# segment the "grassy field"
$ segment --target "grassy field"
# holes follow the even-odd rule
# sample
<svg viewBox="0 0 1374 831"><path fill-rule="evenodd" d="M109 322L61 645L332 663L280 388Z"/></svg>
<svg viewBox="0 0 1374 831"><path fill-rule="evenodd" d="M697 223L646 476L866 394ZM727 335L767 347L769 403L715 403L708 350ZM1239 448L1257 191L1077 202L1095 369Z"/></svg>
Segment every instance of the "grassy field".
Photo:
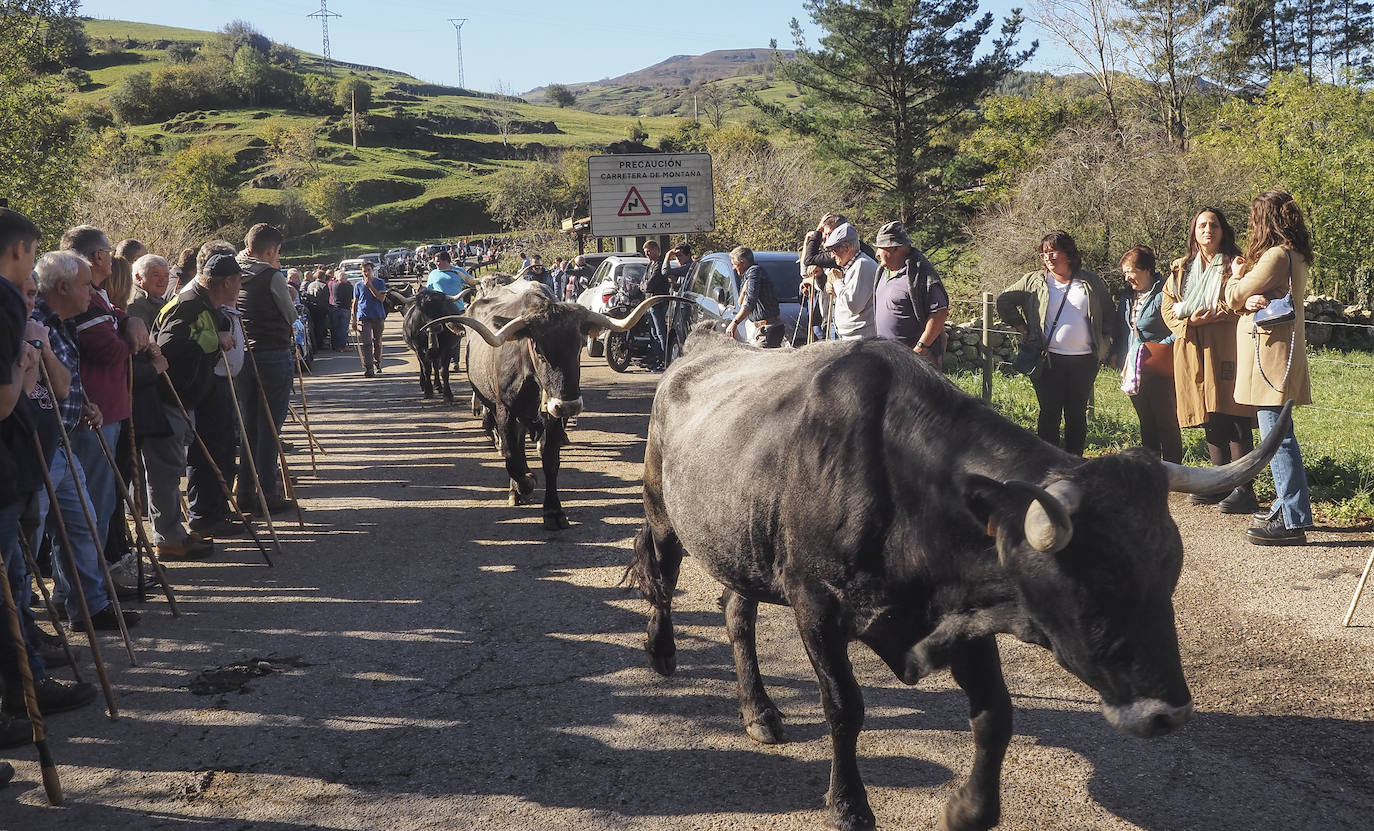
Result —
<svg viewBox="0 0 1374 831"><path fill-rule="evenodd" d="M1374 357L1368 353L1324 350L1309 353L1314 406L1298 408L1295 413L1295 430L1303 455L1318 521L1335 525L1369 525L1374 519L1374 404L1369 391L1374 388ZM1120 375L1114 370L1104 368L1096 380L1094 408L1089 420L1088 455L1112 452L1140 443L1138 421L1128 397L1120 391ZM1027 378L994 373L992 405L1005 416L1033 432L1038 409L1030 382ZM1208 463L1201 429L1184 429L1185 464L1203 465ZM962 389L976 395L981 393L981 374L964 373L951 377ZM1267 469L1255 483L1262 502L1273 497L1272 481Z"/></svg>

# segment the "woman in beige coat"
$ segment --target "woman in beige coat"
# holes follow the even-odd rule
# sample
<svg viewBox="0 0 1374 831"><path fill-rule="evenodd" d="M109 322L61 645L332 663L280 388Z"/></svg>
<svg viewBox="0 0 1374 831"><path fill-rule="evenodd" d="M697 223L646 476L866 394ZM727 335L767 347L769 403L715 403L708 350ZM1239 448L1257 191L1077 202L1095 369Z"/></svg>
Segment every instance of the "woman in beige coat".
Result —
<svg viewBox="0 0 1374 831"><path fill-rule="evenodd" d="M1256 198L1250 206L1247 255L1233 261L1233 279L1224 290L1227 306L1242 313L1236 332L1236 349L1240 360L1235 387L1236 400L1257 407L1261 436L1273 430L1283 404L1289 399L1300 405L1312 403L1305 346L1304 299L1309 269L1313 258L1310 239L1301 211L1291 195L1274 189ZM1290 424L1288 432L1270 463L1277 496L1265 519L1246 532L1251 542L1262 545L1305 544L1305 530L1313 525L1309 491L1300 449ZM1293 299L1294 319L1266 326L1255 324L1255 313L1287 293Z"/></svg>
<svg viewBox="0 0 1374 831"><path fill-rule="evenodd" d="M1216 467L1237 459L1253 449L1252 423L1256 408L1236 402L1234 389L1238 368L1236 333L1238 314L1225 305L1223 291L1232 274L1232 261L1241 254L1233 229L1219 209L1208 207L1198 212L1191 225L1186 257L1174 260L1163 288L1161 311L1165 322L1175 335L1173 352L1178 423L1181 427L1203 427L1210 461ZM1259 507L1249 483L1228 493L1190 495L1192 504L1216 504L1223 513L1247 514Z"/></svg>

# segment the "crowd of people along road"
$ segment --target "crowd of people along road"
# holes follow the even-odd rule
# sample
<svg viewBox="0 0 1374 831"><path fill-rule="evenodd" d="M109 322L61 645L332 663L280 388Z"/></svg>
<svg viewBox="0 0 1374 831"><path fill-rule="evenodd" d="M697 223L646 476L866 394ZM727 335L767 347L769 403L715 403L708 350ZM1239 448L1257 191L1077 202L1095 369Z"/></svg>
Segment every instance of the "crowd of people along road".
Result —
<svg viewBox="0 0 1374 831"><path fill-rule="evenodd" d="M271 225L257 224L246 233L242 249L218 239L182 252L175 265L131 239L114 246L102 228L78 226L63 233L59 250L38 253L39 227L25 215L0 207L0 473L0 542L7 580L17 604L24 643L0 636L0 747L28 743L33 736L21 690L21 662L26 662L34 680L37 706L44 715L85 706L97 696L93 685L57 680L48 671L71 660L56 638L38 627L30 607L34 583L29 563L51 572L58 615L89 634L138 624L138 612L120 610L119 602L140 596L139 573L118 482L137 483L153 528L151 544L162 563L213 557L217 540L246 534L241 517L229 511L228 490L241 510L260 516L294 509L279 477L277 437L286 416L296 374L293 325L296 310L280 260L283 235ZM0 780L13 770L0 762Z"/></svg>

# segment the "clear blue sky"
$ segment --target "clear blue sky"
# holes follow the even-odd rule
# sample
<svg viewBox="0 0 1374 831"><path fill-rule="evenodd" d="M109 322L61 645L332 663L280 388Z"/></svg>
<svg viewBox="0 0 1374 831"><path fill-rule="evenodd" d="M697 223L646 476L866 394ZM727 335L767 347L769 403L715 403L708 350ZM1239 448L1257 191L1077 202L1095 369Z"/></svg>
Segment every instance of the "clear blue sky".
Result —
<svg viewBox="0 0 1374 831"><path fill-rule="evenodd" d="M783 48L791 46L789 22L794 16L809 25L801 0L701 0L638 4L592 0L576 3L547 0L509 0L498 4L417 0L328 0L328 9L344 16L330 19L331 54L337 59L398 70L427 81L451 84L457 82L456 37L448 18L468 18L462 29L465 81L469 88L493 92L502 84L517 94L551 82L573 83L599 80L644 68L675 54L699 54L718 49L765 47L775 37ZM234 19L245 19L270 38L317 54L321 52L320 21L306 16L319 9L319 0L82 0L82 14L96 18L125 20L215 31ZM1018 3L1007 0L983 0L983 7L1000 17ZM1028 69L1048 66L1042 53ZM1022 40L1028 41L1039 33L1027 31Z"/></svg>

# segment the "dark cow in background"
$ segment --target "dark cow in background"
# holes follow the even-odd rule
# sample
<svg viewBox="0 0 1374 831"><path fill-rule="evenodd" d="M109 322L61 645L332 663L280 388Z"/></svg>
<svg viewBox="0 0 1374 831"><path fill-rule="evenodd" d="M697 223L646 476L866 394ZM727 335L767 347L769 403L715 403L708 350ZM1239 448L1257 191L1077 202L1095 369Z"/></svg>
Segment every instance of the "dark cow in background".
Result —
<svg viewBox="0 0 1374 831"><path fill-rule="evenodd" d="M526 434L538 443L544 477L543 521L546 528L558 529L570 527L557 491L561 447L567 443L565 420L581 412L580 363L584 339L600 331L627 331L645 314L653 302L673 299L664 295L644 302L622 320L612 319L571 302L556 302L543 284L518 279L508 285L498 278L484 278L477 297L464 315L433 321L429 326L452 322L468 325L479 337L467 339L467 372L474 394L474 410L482 414L484 425L504 459L510 479L509 505L526 502L536 483L524 455Z"/></svg>
<svg viewBox="0 0 1374 831"><path fill-rule="evenodd" d="M685 354L663 376L653 404L643 471L646 523L637 536L630 572L653 606L646 645L655 669L666 676L677 667L670 605L683 554L690 553L726 588L722 600L735 659L741 712L748 734L762 743L782 741L781 717L759 678L754 629L758 602L790 605L818 678L832 742L832 771L827 799L835 827L851 831L875 825L855 757L864 704L846 652L851 640L863 641L908 685L945 666L969 698L975 753L971 774L943 810L942 829L987 829L1000 821L1000 768L1011 733L1011 708L994 633L1006 633L1050 649L1060 664L1099 693L1109 723L1141 738L1164 734L1188 722L1193 706L1181 665L1172 604L1184 551L1167 502L1168 492L1222 493L1260 470L1286 432L1283 422L1255 452L1221 469L1195 469L1162 463L1141 449L1085 460L1048 445L960 390L898 343L873 340L819 344L796 350L758 350L700 329L688 337Z"/></svg>
<svg viewBox="0 0 1374 831"><path fill-rule="evenodd" d="M421 289L414 296L406 297L391 289L386 293L389 310L393 305L403 310L402 329L405 343L417 355L422 395L427 400L438 391L450 404L454 399L450 384L450 373L457 361L463 329L455 323L444 326L427 326L432 321L462 314L459 304L471 296L471 289L452 297L435 290Z"/></svg>

